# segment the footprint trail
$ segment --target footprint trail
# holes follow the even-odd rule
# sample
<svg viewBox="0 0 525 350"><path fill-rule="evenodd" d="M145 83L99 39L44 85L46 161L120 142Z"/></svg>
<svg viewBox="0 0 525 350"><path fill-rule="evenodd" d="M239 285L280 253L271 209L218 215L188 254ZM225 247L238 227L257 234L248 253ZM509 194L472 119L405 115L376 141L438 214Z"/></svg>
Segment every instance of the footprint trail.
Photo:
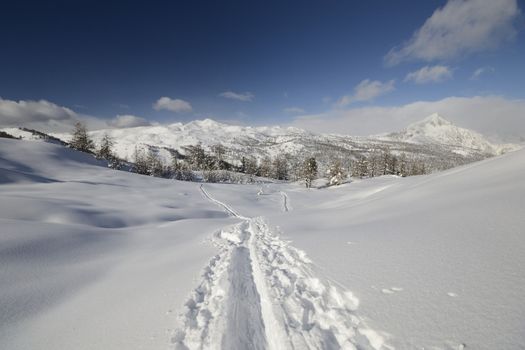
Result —
<svg viewBox="0 0 525 350"><path fill-rule="evenodd" d="M171 343L173 349L285 349L352 349L367 350L393 349L385 343L383 335L369 328L356 313L359 303L358 299L349 291L342 290L316 272L312 263L304 253L281 239L262 217L248 218L241 215L229 205L214 198L202 185L200 189L206 198L221 207L232 216L243 220L239 223L224 228L213 236L212 242L219 248L219 252L204 269L201 282L193 292L186 303L186 311L182 316L182 325L173 335Z"/></svg>

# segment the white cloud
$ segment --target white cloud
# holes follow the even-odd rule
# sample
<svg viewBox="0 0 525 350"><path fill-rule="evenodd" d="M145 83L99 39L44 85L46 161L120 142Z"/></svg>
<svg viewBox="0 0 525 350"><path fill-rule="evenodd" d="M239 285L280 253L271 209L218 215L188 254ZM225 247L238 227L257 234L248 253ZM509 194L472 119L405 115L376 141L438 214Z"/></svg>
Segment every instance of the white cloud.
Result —
<svg viewBox="0 0 525 350"><path fill-rule="evenodd" d="M20 123L35 122L45 122L71 120L77 118L78 114L66 107L59 106L46 100L32 101L30 100L26 101L22 100L18 101L8 100L0 98L0 122L4 125L15 125Z"/></svg>
<svg viewBox="0 0 525 350"><path fill-rule="evenodd" d="M224 98L233 99L241 101L248 102L253 100L255 96L251 93L250 92L240 93L236 93L232 91L225 91L227 92L220 93L219 96Z"/></svg>
<svg viewBox="0 0 525 350"><path fill-rule="evenodd" d="M113 120L109 121L108 125L118 128L125 128L151 125L151 123L147 120L143 118L132 115L117 115Z"/></svg>
<svg viewBox="0 0 525 350"><path fill-rule="evenodd" d="M417 84L423 84L433 82L441 82L450 79L453 75L452 71L449 67L441 65L437 65L433 66L426 66L416 71L408 73L404 80L405 81L411 81Z"/></svg>
<svg viewBox="0 0 525 350"><path fill-rule="evenodd" d="M89 128L99 128L107 126L106 121L83 114L78 113L69 108L44 100L35 101L29 100L23 100L17 101L0 98L0 126L7 127L24 127L31 128L46 132L50 132L55 131L60 132L70 130L77 120L81 120L87 124Z"/></svg>
<svg viewBox="0 0 525 350"><path fill-rule="evenodd" d="M168 97L162 97L153 104L153 108L158 111L159 110L166 110L177 113L178 112L187 112L192 111L192 107L190 103L184 100L180 99L172 99Z"/></svg>
<svg viewBox="0 0 525 350"><path fill-rule="evenodd" d="M476 69L473 73L470 79L472 80L476 80L480 78L480 76L486 73L494 72L496 70L492 67L483 67Z"/></svg>
<svg viewBox="0 0 525 350"><path fill-rule="evenodd" d="M395 81L391 80L386 82L376 81L372 81L367 79L360 82L354 89L354 95L347 95L340 98L337 103L338 106L345 106L355 102L359 102L371 100L379 96L394 90Z"/></svg>
<svg viewBox="0 0 525 350"><path fill-rule="evenodd" d="M24 100L16 101L0 98L0 127L25 127L34 129L45 132L70 132L77 121L81 121L85 123L89 130L93 130L116 127L127 127L152 124L145 119L130 115L118 115L113 119L109 120L78 113L70 109L45 100L34 101L28 100Z"/></svg>
<svg viewBox="0 0 525 350"><path fill-rule="evenodd" d="M297 107L287 107L289 108L284 108L283 111L287 113L302 113L306 112L301 108Z"/></svg>
<svg viewBox="0 0 525 350"><path fill-rule="evenodd" d="M413 35L410 39L401 45L392 49L385 57L386 63L391 65L410 60L418 60L431 61L455 58L464 55L479 52L498 47L503 42L512 40L516 34L514 23L520 12L516 0L449 0L445 6L437 9Z"/></svg>
<svg viewBox="0 0 525 350"><path fill-rule="evenodd" d="M402 129L410 123L421 119L433 113L437 112L458 125L475 130L486 135L507 140L515 140L525 136L525 100L511 100L497 96L478 96L474 97L450 97L435 101L419 101L400 106L384 107L371 107L355 108L344 110L334 110L315 115L297 117L291 125L317 132L328 132L353 135L367 135L393 131Z"/></svg>

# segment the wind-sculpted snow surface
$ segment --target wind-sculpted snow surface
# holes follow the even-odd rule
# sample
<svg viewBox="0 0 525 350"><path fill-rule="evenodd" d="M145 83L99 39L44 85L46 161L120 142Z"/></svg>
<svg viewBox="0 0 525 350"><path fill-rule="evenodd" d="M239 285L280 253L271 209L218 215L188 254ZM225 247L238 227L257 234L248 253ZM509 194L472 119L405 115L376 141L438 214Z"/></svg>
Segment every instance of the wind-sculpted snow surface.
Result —
<svg viewBox="0 0 525 350"><path fill-rule="evenodd" d="M172 341L174 349L307 349L388 349L381 335L367 327L356 313L359 301L351 292L342 290L316 272L313 264L302 251L295 249L277 236L263 218L244 218L228 205L213 198L202 186L202 193L210 200L226 209L231 215L244 219L241 223L226 228L214 235L212 242L220 248L220 253L212 259L204 271L201 282L187 302L181 328L175 332Z"/></svg>
<svg viewBox="0 0 525 350"><path fill-rule="evenodd" d="M198 184L160 179L112 170L90 155L49 143L0 139L0 350L44 350L69 349L81 350L104 349L166 349L179 311L192 287L191 280L216 252L213 246L203 243L210 234L235 221L201 195Z"/></svg>

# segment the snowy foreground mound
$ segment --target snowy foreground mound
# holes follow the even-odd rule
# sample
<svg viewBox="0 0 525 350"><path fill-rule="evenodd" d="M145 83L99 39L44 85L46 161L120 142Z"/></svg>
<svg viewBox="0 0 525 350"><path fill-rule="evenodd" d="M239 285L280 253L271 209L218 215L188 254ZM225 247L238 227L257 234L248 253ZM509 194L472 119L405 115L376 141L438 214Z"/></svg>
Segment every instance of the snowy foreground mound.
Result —
<svg viewBox="0 0 525 350"><path fill-rule="evenodd" d="M307 190L295 184L229 185L186 183L114 171L87 155L47 143L0 139L0 349L17 349L353 349L520 349L525 343L525 233L525 180L524 150L434 175L408 178L384 177L354 182L335 188Z"/></svg>

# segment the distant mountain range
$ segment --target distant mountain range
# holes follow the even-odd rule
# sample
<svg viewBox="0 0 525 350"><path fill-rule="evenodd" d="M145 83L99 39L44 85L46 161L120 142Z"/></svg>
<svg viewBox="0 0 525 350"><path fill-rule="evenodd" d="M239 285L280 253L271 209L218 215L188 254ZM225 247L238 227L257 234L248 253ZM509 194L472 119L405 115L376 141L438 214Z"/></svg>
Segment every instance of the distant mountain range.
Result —
<svg viewBox="0 0 525 350"><path fill-rule="evenodd" d="M226 148L227 159L234 164L239 162L242 157L252 157L258 159L268 156L286 155L295 159L302 159L309 156L315 156L322 166L327 164L331 159L338 158L351 160L361 156L366 156L378 149L388 149L395 154L405 153L409 156L423 158L435 171L497 155L520 147L512 144L499 145L491 143L482 135L474 131L456 126L436 113L410 125L404 130L387 134L364 137L332 134L319 134L292 127L255 127L230 125L217 122L210 119L192 121L186 124L178 123L163 125L115 129L98 130L89 132L97 144L106 133L115 141L114 150L119 157L131 160L136 147L143 147L158 153L166 162L170 161L172 155L183 156L187 146L201 144L205 149L220 144ZM31 139L40 137L20 130L10 128L2 130L13 135ZM52 134L57 138L68 141L71 134Z"/></svg>

